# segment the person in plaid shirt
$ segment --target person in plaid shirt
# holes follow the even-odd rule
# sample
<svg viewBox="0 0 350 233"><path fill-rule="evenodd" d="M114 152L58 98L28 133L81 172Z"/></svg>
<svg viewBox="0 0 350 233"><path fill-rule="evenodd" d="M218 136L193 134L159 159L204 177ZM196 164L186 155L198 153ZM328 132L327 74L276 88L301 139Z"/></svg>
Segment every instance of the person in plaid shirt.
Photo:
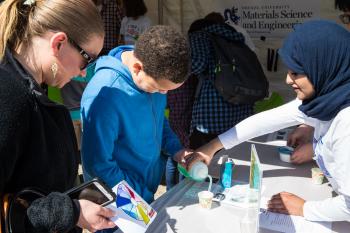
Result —
<svg viewBox="0 0 350 233"><path fill-rule="evenodd" d="M224 23L224 21L220 22L205 19L198 22L195 27L190 28L189 35L189 40L191 49L192 65L192 74L197 75L201 83L199 93L194 102L192 114L190 133L190 148L195 149L208 142L219 134L225 131L247 117L253 114L253 105L249 104L232 104L224 100L222 96L217 91L213 84L215 77L215 52L209 35L219 36L231 41L235 41L239 43L245 42L242 34L237 32L230 26Z"/></svg>
<svg viewBox="0 0 350 233"><path fill-rule="evenodd" d="M106 55L112 49L118 46L119 30L120 32L121 21L124 16L124 13L123 13L121 0L94 0L95 3L100 10L100 12L102 19L104 23L105 31L105 39L103 48L101 52L101 55Z"/></svg>
<svg viewBox="0 0 350 233"><path fill-rule="evenodd" d="M223 17L218 13L211 13L206 18L197 20L192 23L188 33L191 50L192 67L191 76L181 87L168 93L169 119L170 126L179 137L184 146L195 149L207 143L221 133L229 129L242 120L253 114L253 105L249 104L232 104L224 100L213 85L213 81L215 78L215 53L213 45L211 43L210 35L219 36L238 43L244 43L244 36L233 28L225 23ZM174 161L168 160L167 164L166 181L168 190L175 184L176 176L176 165ZM201 86L197 89L197 85Z"/></svg>
<svg viewBox="0 0 350 233"><path fill-rule="evenodd" d="M194 149L208 142L219 134L225 131L247 117L253 114L253 105L247 104L233 104L226 102L213 85L213 81L215 78L215 52L209 34L223 37L231 41L244 42L244 37L229 25L225 24L222 16L222 20L219 18L199 19L192 23L188 33L191 50L192 66L192 77L188 79L184 85L178 89L168 93L168 103L170 111L170 122L172 127L176 129L183 128L184 133L179 130L175 130L181 137L184 144L188 143L191 148ZM200 86L199 92L195 94L197 86L196 80L199 80ZM187 111L191 111L193 115L189 116L183 115ZM187 103L193 103L190 109ZM191 122L185 124L183 121ZM186 119L181 121L181 117Z"/></svg>

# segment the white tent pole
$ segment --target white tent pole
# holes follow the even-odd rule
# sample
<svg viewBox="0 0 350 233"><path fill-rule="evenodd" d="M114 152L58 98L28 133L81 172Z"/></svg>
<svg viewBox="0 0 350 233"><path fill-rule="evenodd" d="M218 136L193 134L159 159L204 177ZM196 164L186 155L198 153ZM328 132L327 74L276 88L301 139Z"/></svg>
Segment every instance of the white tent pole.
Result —
<svg viewBox="0 0 350 233"><path fill-rule="evenodd" d="M163 0L158 0L158 22L160 25L163 24Z"/></svg>
<svg viewBox="0 0 350 233"><path fill-rule="evenodd" d="M184 28L183 30L184 24L183 26L184 18L184 13L183 4L183 0L180 0L180 22L181 32L183 32Z"/></svg>

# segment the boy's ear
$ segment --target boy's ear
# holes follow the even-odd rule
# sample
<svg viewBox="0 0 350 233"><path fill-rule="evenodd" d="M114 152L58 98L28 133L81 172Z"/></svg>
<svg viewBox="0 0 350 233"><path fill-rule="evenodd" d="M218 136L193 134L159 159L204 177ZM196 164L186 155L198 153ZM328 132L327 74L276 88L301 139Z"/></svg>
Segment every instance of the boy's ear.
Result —
<svg viewBox="0 0 350 233"><path fill-rule="evenodd" d="M133 65L134 73L137 74L143 69L142 64L139 62L135 62Z"/></svg>

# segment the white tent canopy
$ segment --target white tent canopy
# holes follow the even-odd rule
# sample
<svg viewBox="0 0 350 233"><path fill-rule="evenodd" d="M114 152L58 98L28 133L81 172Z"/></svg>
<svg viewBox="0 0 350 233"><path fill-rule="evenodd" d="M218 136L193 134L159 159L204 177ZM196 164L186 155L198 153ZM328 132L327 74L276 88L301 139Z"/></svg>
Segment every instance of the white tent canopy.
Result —
<svg viewBox="0 0 350 233"><path fill-rule="evenodd" d="M203 17L207 14L213 11L218 11L222 13L225 8L230 8L236 4L246 3L246 1L255 2L259 4L272 2L276 3L277 0L144 0L148 8L148 15L152 20L154 24L164 24L173 26L184 33L186 33L191 23L195 20ZM279 38L271 38L267 37L265 41L260 40L260 38L253 38L256 48L256 52L267 76L270 82L270 92L275 91L282 95L286 101L293 99L295 95L291 88L285 84L286 70L281 61L278 61L278 67L277 71L267 71L267 54L268 48L276 51L281 45L283 41L283 37ZM338 16L341 12L334 10L334 0L313 0L319 10L319 18L326 19L335 20L340 23L338 20ZM283 0L294 5L296 0Z"/></svg>

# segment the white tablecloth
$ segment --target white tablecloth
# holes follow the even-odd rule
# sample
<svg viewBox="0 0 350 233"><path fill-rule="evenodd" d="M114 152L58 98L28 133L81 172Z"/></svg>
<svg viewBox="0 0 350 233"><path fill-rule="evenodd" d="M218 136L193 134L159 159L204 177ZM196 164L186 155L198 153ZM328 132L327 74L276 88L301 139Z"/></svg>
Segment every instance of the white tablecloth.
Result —
<svg viewBox="0 0 350 233"><path fill-rule="evenodd" d="M155 201L152 205L159 214L147 231L149 233L163 233L167 232L186 233L226 233L239 232L240 222L245 213L244 209L226 205L221 205L214 203L211 210L200 209L196 198L189 198L190 194L189 191L196 182L185 180L177 185L171 190ZM311 173L310 169L315 166L314 162L298 166L280 161L276 146L257 143L256 146L264 171L263 185L265 189L262 196L268 198L274 194L283 191L291 192L307 200L320 200L333 196L332 190L328 183L320 185L315 185L311 183ZM230 150L219 152L213 160L209 169L209 173L215 177L218 177L220 168L217 162L221 155L226 154L233 158L236 164L233 173L233 179L248 182L250 155L250 143L246 142ZM337 222L332 224L333 232L350 232L350 223L346 222ZM260 232L274 232L264 229L260 229Z"/></svg>

